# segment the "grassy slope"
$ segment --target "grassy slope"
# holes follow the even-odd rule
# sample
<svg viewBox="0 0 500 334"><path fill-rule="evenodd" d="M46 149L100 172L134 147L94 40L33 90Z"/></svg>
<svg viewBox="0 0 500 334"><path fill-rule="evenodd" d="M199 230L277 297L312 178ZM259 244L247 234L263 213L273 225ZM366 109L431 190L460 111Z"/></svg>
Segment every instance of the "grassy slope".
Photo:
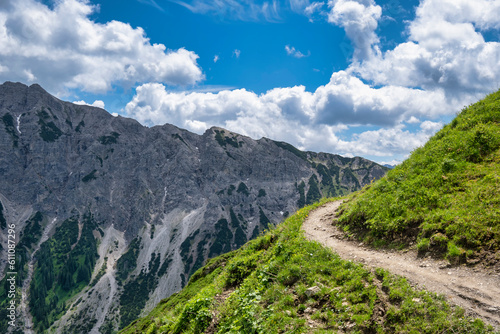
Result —
<svg viewBox="0 0 500 334"><path fill-rule="evenodd" d="M215 258L193 275L188 285L180 292L164 300L147 316L132 323L122 333L311 333L311 323L315 333L330 333L337 330L362 333L439 333L446 332L475 333L492 332L480 321L464 317L463 311L449 306L443 298L427 292L414 290L403 278L393 276L383 270L369 271L361 265L340 259L337 255L315 242L306 241L300 227L310 211L326 201L321 202L301 209L278 227L247 243L240 249ZM312 291L307 290L312 287L318 287Z"/></svg>
<svg viewBox="0 0 500 334"><path fill-rule="evenodd" d="M357 193L342 207L340 223L344 225L346 230L361 232L367 242L381 244L391 241L396 244L406 244L416 241L419 251L424 252L431 251L448 257L453 262L483 262L487 264L498 264L500 259L499 247L500 239L500 91L490 95L483 100L463 110L452 122L431 138L425 146L415 150L405 162L388 173L386 177Z"/></svg>

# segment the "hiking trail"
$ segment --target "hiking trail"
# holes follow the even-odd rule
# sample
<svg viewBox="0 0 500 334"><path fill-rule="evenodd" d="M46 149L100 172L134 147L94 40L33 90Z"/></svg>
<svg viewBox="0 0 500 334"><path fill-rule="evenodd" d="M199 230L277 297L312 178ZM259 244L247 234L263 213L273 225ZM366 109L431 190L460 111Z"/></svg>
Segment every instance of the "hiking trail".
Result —
<svg viewBox="0 0 500 334"><path fill-rule="evenodd" d="M418 257L416 250L399 251L393 250L380 250L369 247L358 241L346 240L345 234L334 225L337 217L336 212L342 202L341 200L327 203L311 212L302 227L308 239L317 241L331 249L345 259L362 263L369 268L383 268L395 274L405 277L413 286L433 292L444 295L450 304L458 305L464 309L468 315L478 317L500 330L500 272L489 272L479 267L456 266L452 268L446 260L437 260L430 257Z"/></svg>

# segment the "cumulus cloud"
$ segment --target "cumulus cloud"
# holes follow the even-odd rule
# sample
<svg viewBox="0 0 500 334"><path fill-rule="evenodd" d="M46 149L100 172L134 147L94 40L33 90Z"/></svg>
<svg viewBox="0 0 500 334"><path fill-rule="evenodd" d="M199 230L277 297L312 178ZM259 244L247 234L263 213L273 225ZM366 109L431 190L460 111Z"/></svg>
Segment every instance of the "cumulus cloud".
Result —
<svg viewBox="0 0 500 334"><path fill-rule="evenodd" d="M0 65L8 69L0 72L0 80L15 80L25 82L36 81L51 91L60 94L69 89L78 89L95 93L108 91L115 85L131 86L137 83L152 81L162 82L169 85L191 85L203 80L204 76L197 63L198 55L183 48L176 50L167 50L163 44L152 44L142 28L133 28L124 22L112 21L102 25L93 21L88 17L96 10L96 6L92 5L86 0L65 0L57 1L52 9L42 3L32 0L17 0L0 7Z"/></svg>
<svg viewBox="0 0 500 334"><path fill-rule="evenodd" d="M304 86L285 88L276 88L260 95L243 89L221 91L217 93L179 92L169 92L162 84L146 84L137 88L135 96L125 109L126 113L146 125L171 123L201 134L208 126L217 125L254 138L268 137L289 142L303 149L361 155L389 156L393 154L400 154L414 145L421 145L436 128L424 122L418 134L410 134L400 123L412 117L443 112L456 109L454 105L448 105L442 92L429 92L399 87L391 87L373 88L345 72L334 73L328 84L320 87L314 92L307 92ZM338 134L358 125L383 125L387 128L358 135L349 141L340 139Z"/></svg>
<svg viewBox="0 0 500 334"><path fill-rule="evenodd" d="M215 63L217 63L218 59L219 61L219 56L217 55L215 55L213 61Z"/></svg>
<svg viewBox="0 0 500 334"><path fill-rule="evenodd" d="M328 5L331 9L328 15L328 21L336 25L343 27L348 37L354 45L355 50L353 56L354 60L363 60L368 59L374 55L377 51L376 45L379 41L378 35L375 32L382 14L382 10L380 6L376 5L374 0L329 0Z"/></svg>
<svg viewBox="0 0 500 334"><path fill-rule="evenodd" d="M261 95L242 89L221 91L216 93L184 92L171 92L162 84L146 84L137 88L135 97L126 107L126 113L147 125L172 123L200 133L212 125L221 126L254 138L267 137L287 141L303 149L341 153L348 156L357 155L386 157L405 156L416 147L424 144L428 138L442 127L442 122L432 121L447 115L452 115L462 107L483 96L494 86L495 78L500 76L500 53L497 42L485 42L481 29L497 29L498 5L490 1L480 0L473 6L464 0L423 0L418 8L415 20L408 25L409 40L383 53L378 47L379 39L375 32L381 17L381 8L372 0L329 0L328 21L343 27L354 48L353 62L346 70L333 73L328 83L309 93L303 86L273 89ZM321 8L321 4L298 0L289 2L297 10ZM290 56L303 57L303 53L288 44L284 49ZM375 128L372 130L355 132L359 126ZM408 130L405 124L411 124L413 129L418 125L417 130Z"/></svg>
<svg viewBox="0 0 500 334"><path fill-rule="evenodd" d="M406 122L406 123L411 124L416 124L420 123L420 120L414 116L411 116Z"/></svg>
<svg viewBox="0 0 500 334"><path fill-rule="evenodd" d="M81 101L75 101L72 103L79 105L87 105L96 107L104 109L105 107L105 103L101 100L96 100L91 104L88 103L83 100L79 100Z"/></svg>
<svg viewBox="0 0 500 334"><path fill-rule="evenodd" d="M236 48L233 52L233 55L237 58L239 58L241 53L241 50L237 49Z"/></svg>
<svg viewBox="0 0 500 334"><path fill-rule="evenodd" d="M259 95L244 89L226 90L214 93L186 92L173 92L161 84L146 84L139 86L133 99L125 108L126 113L146 125L170 123L201 133L209 126L216 125L256 138L268 137L289 142L303 149L340 153L350 157L355 155L380 157L379 161L393 161L396 156L402 158L415 148L424 144L428 138L442 127L441 119L452 116L463 107L499 87L500 67L500 43L485 40L484 32L499 29L500 5L497 1L479 0L472 2L465 0L422 0L416 10L415 20L407 23L407 40L392 49L381 51L376 30L382 17L382 9L372 0L329 0L328 22L343 27L354 49L352 63L346 70L333 73L329 82L310 93L302 86L273 89ZM297 11L321 11L325 4L296 0L289 3ZM290 55L298 54L298 50L288 45L284 50Z"/></svg>
<svg viewBox="0 0 500 334"><path fill-rule="evenodd" d="M393 155L405 155L417 147L421 146L436 132L443 127L443 123L427 121L421 124L419 130L415 132L410 132L409 130L405 130L404 125L399 125L392 128L383 128L371 131L367 131L354 135L352 141L345 141L338 146L346 152L351 152L358 155L387 156L389 151Z"/></svg>
<svg viewBox="0 0 500 334"><path fill-rule="evenodd" d="M378 85L396 85L410 87L418 87L428 90L443 89L449 98L459 98L467 95L470 102L500 87L500 47L499 42L486 42L481 31L491 29L499 29L500 4L496 1L479 0L472 2L465 0L426 0L421 3L416 12L416 18L408 25L409 39L396 47L360 63L355 63L349 68L353 73Z"/></svg>

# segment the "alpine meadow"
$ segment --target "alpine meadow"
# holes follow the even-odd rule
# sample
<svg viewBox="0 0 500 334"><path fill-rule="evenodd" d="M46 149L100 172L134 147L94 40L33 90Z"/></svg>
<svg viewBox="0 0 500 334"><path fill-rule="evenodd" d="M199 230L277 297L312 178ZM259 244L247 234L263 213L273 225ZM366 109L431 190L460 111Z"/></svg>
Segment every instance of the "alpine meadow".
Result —
<svg viewBox="0 0 500 334"><path fill-rule="evenodd" d="M0 0L0 334L459 334L500 333L500 0Z"/></svg>

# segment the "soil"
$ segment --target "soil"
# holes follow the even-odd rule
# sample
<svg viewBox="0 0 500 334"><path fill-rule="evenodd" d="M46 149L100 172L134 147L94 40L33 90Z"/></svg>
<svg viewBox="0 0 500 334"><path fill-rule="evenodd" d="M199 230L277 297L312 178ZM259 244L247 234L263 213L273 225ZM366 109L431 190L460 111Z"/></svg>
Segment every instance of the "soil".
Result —
<svg viewBox="0 0 500 334"><path fill-rule="evenodd" d="M212 334L216 333L218 328L219 322L219 307L224 304L225 300L236 290L234 289L229 289L224 291L220 294L215 295L215 305L214 310L212 313L212 320L210 324L205 331L204 334Z"/></svg>
<svg viewBox="0 0 500 334"><path fill-rule="evenodd" d="M485 322L492 325L496 330L500 330L500 272L479 267L453 266L446 260L437 260L430 257L418 257L416 250L408 249L401 251L381 249L375 249L357 241L348 240L344 233L335 226L336 212L342 201L336 201L327 203L311 212L302 227L308 239L317 241L330 248L344 259L360 262L369 268L383 268L393 273L404 277L415 287L444 295L450 304L459 306L465 310L468 315L481 318Z"/></svg>

